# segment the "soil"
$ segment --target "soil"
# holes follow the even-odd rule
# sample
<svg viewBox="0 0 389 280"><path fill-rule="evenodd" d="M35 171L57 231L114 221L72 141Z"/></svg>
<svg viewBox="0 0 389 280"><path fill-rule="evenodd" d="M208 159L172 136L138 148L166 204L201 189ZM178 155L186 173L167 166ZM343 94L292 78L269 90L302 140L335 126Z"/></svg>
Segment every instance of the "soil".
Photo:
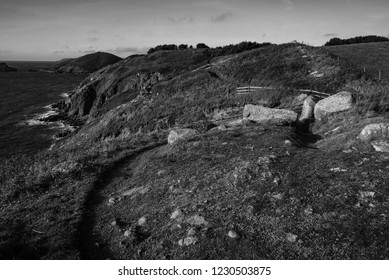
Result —
<svg viewBox="0 0 389 280"><path fill-rule="evenodd" d="M86 213L81 224L79 242L81 258L86 259L384 259L389 257L389 227L387 221L389 213L388 184L389 155L355 147L343 150L326 150L317 148L313 142L318 138L300 133L289 127L267 127L250 125L232 130L208 133L178 144L153 147L121 159L105 171L95 185L86 202Z"/></svg>

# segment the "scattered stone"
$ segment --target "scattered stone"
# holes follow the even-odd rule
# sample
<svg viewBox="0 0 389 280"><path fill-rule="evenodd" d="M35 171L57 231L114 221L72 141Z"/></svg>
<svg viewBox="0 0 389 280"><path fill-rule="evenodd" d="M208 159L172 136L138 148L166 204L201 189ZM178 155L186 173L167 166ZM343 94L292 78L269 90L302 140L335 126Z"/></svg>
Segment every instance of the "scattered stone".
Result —
<svg viewBox="0 0 389 280"><path fill-rule="evenodd" d="M286 237L289 242L293 243L297 241L298 236L291 233L287 233Z"/></svg>
<svg viewBox="0 0 389 280"><path fill-rule="evenodd" d="M245 106L243 113L243 118L254 121L258 123L266 123L280 125L287 125L293 123L297 120L297 113L290 110L282 109L274 109L265 107L258 105L253 105L249 104Z"/></svg>
<svg viewBox="0 0 389 280"><path fill-rule="evenodd" d="M234 231L230 230L228 233L228 237L235 239L239 237L239 235Z"/></svg>
<svg viewBox="0 0 389 280"><path fill-rule="evenodd" d="M314 101L312 96L308 96L304 101L301 116L300 114L299 120L300 122L311 119L313 117L313 113L314 109L316 103Z"/></svg>
<svg viewBox="0 0 389 280"><path fill-rule="evenodd" d="M138 221L138 225L140 226L144 226L142 225L146 224L147 220L146 217L141 217Z"/></svg>
<svg viewBox="0 0 389 280"><path fill-rule="evenodd" d="M198 238L194 236L189 236L187 237L179 240L178 243L179 246L188 246L196 244L198 242Z"/></svg>
<svg viewBox="0 0 389 280"><path fill-rule="evenodd" d="M331 168L330 171L335 172L346 172L347 170L348 169L343 169L338 167L336 168Z"/></svg>
<svg viewBox="0 0 389 280"><path fill-rule="evenodd" d="M164 170L159 170L157 174L159 176L161 176L165 174L167 172Z"/></svg>
<svg viewBox="0 0 389 280"><path fill-rule="evenodd" d="M292 144L293 143L289 140L285 140L284 143L286 146L291 146Z"/></svg>
<svg viewBox="0 0 389 280"><path fill-rule="evenodd" d="M195 236L197 232L195 228L190 228L187 233L187 236Z"/></svg>
<svg viewBox="0 0 389 280"><path fill-rule="evenodd" d="M198 226L202 225L207 226L209 224L205 219L205 218L197 214L194 215L190 217L186 220L188 224L195 225L200 225Z"/></svg>
<svg viewBox="0 0 389 280"><path fill-rule="evenodd" d="M272 196L274 199L278 200L282 200L283 198L283 194L279 193L280 194L276 194Z"/></svg>
<svg viewBox="0 0 389 280"><path fill-rule="evenodd" d="M122 193L123 198L124 197L129 196L134 196L140 194L142 195L147 193L149 190L149 188L147 187L135 187L137 188L133 188Z"/></svg>
<svg viewBox="0 0 389 280"><path fill-rule="evenodd" d="M107 205L110 206L116 205L115 204L117 200L115 197L110 197L112 198L109 198Z"/></svg>
<svg viewBox="0 0 389 280"><path fill-rule="evenodd" d="M180 141L184 141L187 140L192 137L198 135L198 133L196 130L192 129L175 129L171 131L170 132L168 138L168 144L171 145L172 145Z"/></svg>
<svg viewBox="0 0 389 280"><path fill-rule="evenodd" d="M313 212L313 208L310 206L308 206L304 211L305 215L311 215Z"/></svg>
<svg viewBox="0 0 389 280"><path fill-rule="evenodd" d="M375 192L369 191L360 191L360 195L361 199L364 199L373 198L375 194Z"/></svg>
<svg viewBox="0 0 389 280"><path fill-rule="evenodd" d="M117 225L117 221L115 220L111 222L111 226L113 227L116 227Z"/></svg>
<svg viewBox="0 0 389 280"><path fill-rule="evenodd" d="M320 120L321 120L326 116L336 113L348 110L352 108L352 94L349 92L343 91L329 97L325 98L321 100L315 105L314 110L314 115L315 119Z"/></svg>
<svg viewBox="0 0 389 280"><path fill-rule="evenodd" d="M130 237L131 235L131 230L129 229L124 232L124 237Z"/></svg>
<svg viewBox="0 0 389 280"><path fill-rule="evenodd" d="M176 219L180 218L183 214L183 213L180 209L176 209L171 215L170 219Z"/></svg>

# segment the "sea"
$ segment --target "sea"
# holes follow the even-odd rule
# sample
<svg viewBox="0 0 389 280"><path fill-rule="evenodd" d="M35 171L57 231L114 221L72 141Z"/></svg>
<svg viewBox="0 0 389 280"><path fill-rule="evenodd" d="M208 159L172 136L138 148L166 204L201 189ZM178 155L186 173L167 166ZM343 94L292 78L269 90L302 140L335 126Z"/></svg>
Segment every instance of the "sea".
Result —
<svg viewBox="0 0 389 280"><path fill-rule="evenodd" d="M0 72L0 159L6 157L23 154L34 154L51 146L57 134L66 128L64 124L58 123L47 123L39 121L40 118L56 113L51 109L50 105L66 98L66 93L73 89L86 78L86 74L64 74L44 72L38 70L50 68L55 62L33 61L4 61L7 65L18 69L18 72Z"/></svg>

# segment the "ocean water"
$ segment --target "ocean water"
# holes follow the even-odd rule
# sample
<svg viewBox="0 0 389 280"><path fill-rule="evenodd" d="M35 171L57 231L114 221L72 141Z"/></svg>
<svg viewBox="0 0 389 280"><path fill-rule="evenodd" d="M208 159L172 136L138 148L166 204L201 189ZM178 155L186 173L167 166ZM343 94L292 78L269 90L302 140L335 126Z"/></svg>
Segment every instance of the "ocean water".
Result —
<svg viewBox="0 0 389 280"><path fill-rule="evenodd" d="M87 75L67 74L53 74L45 72L33 72L28 70L36 70L46 67L50 67L54 62L15 62L9 61L6 62L9 66L17 68L19 72L14 72L0 73L0 158L20 154L32 154L38 151L49 148L54 140L54 136L63 129L62 125L53 123L49 124L36 121L44 115L51 114L50 104L57 102L65 98L64 94L78 85Z"/></svg>

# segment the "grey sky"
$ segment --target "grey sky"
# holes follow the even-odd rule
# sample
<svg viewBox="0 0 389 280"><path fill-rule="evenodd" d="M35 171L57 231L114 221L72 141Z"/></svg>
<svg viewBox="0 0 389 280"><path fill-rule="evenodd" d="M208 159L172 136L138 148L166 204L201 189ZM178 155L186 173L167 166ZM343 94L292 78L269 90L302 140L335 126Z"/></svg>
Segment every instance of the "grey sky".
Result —
<svg viewBox="0 0 389 280"><path fill-rule="evenodd" d="M375 34L385 36L389 36L389 1L385 0L240 0L76 0L0 0L0 60L56 60L65 57L76 57L92 51L110 51L122 57L138 52L142 52L155 45L167 43L178 43L195 44L201 42L214 46L229 44L247 40L260 42L265 41L280 43L296 40L315 45L321 45L334 35L344 38L361 35Z"/></svg>

